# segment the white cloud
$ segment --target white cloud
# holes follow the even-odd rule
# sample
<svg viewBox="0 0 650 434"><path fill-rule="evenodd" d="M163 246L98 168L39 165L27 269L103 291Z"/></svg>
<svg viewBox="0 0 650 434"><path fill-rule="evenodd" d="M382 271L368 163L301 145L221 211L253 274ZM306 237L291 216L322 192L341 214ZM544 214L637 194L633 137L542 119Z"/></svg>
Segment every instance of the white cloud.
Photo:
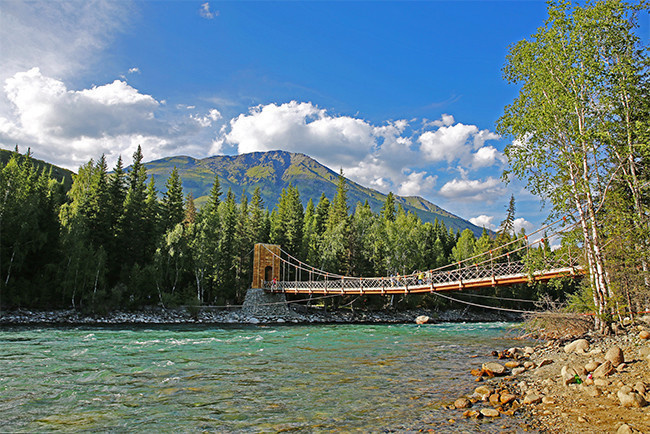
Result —
<svg viewBox="0 0 650 434"><path fill-rule="evenodd" d="M207 2L202 4L200 9L199 12L202 17L208 19L212 19L219 15L219 11L212 11L210 8L209 2Z"/></svg>
<svg viewBox="0 0 650 434"><path fill-rule="evenodd" d="M198 133L202 127L195 122L179 123L164 122L156 116L162 104L150 95L143 94L123 81L116 80L111 83L77 91L68 89L62 81L44 76L38 68L33 68L28 71L17 73L5 81L4 92L13 109L9 117L0 116L0 142L6 146L17 144L22 148L31 147L37 157L74 170L81 164L104 153L109 164L115 161L119 154L131 154L138 144L142 145L146 158L151 159L176 154L185 151L203 155L206 151L189 139ZM221 115L216 109L212 109L201 119L211 123Z"/></svg>
<svg viewBox="0 0 650 434"><path fill-rule="evenodd" d="M226 142L236 145L239 153L244 153L282 149L293 152L301 152L314 157L330 167L342 166L347 167L354 165L371 151L375 144L372 125L363 120L346 116L329 116L326 111L311 104L293 101L280 105L272 104L250 108L249 114L242 114L230 121L230 130L225 137Z"/></svg>
<svg viewBox="0 0 650 434"><path fill-rule="evenodd" d="M483 215L479 215L479 216L468 219L471 223L479 227L482 227L487 229L494 230L496 229L496 225L492 223L494 219L494 216Z"/></svg>
<svg viewBox="0 0 650 434"><path fill-rule="evenodd" d="M505 187L501 181L492 177L488 177L485 181L461 179L454 179L444 184L439 193L444 197L462 201L484 201L491 202L505 193Z"/></svg>
<svg viewBox="0 0 650 434"><path fill-rule="evenodd" d="M532 223L523 218L518 218L513 221L513 223L515 234L517 234L523 229L527 232L525 233L530 233L535 227L536 226Z"/></svg>
<svg viewBox="0 0 650 434"><path fill-rule="evenodd" d="M454 124L455 120L452 115L443 115L441 120L426 123L426 127L438 127L436 129L423 132L418 139L423 157L432 162L440 162L445 161L449 163L456 161L473 168L489 167L504 162L503 155L492 146L483 146L486 141L499 139L500 136L487 130L479 130L477 126L458 123Z"/></svg>
<svg viewBox="0 0 650 434"><path fill-rule="evenodd" d="M435 131L428 131L423 133L418 140L421 144L421 150L426 158L430 161L444 161L451 162L464 156L467 151L467 143L469 138L478 132L478 128L473 125L465 125L459 122L458 124L449 126L442 126Z"/></svg>
<svg viewBox="0 0 650 434"><path fill-rule="evenodd" d="M139 75L140 71L139 68L135 67L128 69L128 73L131 74L138 73Z"/></svg>
<svg viewBox="0 0 650 434"><path fill-rule="evenodd" d="M425 120L425 126L436 126L434 127L450 126L454 124L455 120L454 116L452 115L446 114L442 114L441 119L433 121L430 122Z"/></svg>
<svg viewBox="0 0 650 434"><path fill-rule="evenodd" d="M190 115L190 118L197 122L201 127L206 128L212 126L213 122L214 122L222 118L221 113L216 109L211 109L206 115L202 116L194 115ZM192 105L186 108L194 108Z"/></svg>
<svg viewBox="0 0 650 434"><path fill-rule="evenodd" d="M398 189L397 194L404 196L413 196L430 193L435 186L437 180L436 176L429 175L425 172L412 172L407 176L406 180L401 183Z"/></svg>
<svg viewBox="0 0 650 434"><path fill-rule="evenodd" d="M476 153L472 154L472 159L471 166L474 168L489 167L494 165L498 163L505 163L502 153L492 146L485 146L478 149Z"/></svg>

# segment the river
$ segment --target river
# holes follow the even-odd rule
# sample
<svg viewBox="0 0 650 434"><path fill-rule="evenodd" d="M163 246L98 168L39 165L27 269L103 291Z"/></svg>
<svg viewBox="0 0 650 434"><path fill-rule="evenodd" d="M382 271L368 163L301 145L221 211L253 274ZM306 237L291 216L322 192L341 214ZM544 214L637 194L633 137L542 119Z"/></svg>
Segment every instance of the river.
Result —
<svg viewBox="0 0 650 434"><path fill-rule="evenodd" d="M413 324L252 326L231 327L200 325L173 326L69 327L3 326L0 333L0 431L53 431L268 432L386 432L429 429L439 432L523 432L517 419L504 417L494 421L465 420L459 411L445 408L458 397L468 394L476 385L468 371L491 359L490 351L524 344L510 339L509 324L501 323L443 324L417 326Z"/></svg>

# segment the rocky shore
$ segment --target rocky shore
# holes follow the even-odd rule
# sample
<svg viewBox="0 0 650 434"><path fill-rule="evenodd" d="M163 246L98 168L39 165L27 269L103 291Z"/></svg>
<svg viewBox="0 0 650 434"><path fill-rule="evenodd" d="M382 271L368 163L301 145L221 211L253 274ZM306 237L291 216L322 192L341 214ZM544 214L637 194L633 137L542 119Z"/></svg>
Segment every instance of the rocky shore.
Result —
<svg viewBox="0 0 650 434"><path fill-rule="evenodd" d="M556 433L577 432L626 434L650 432L650 315L620 329L616 336L602 336L592 332L571 340L550 340L535 347L513 348L493 353L495 361L484 363L471 372L479 384L471 394L458 398L450 408L454 408L466 418L495 418L521 415L524 430L534 429L543 432Z"/></svg>
<svg viewBox="0 0 650 434"><path fill-rule="evenodd" d="M281 314L253 315L240 308L218 309L187 307L174 309L150 308L132 312L118 311L105 314L89 314L74 310L63 310L41 311L20 309L0 312L0 325L58 324L65 325L109 325L132 324L280 324L343 323L413 323L418 316L428 316L430 322L477 322L516 321L521 319L517 315L473 312L468 310L455 310L437 311L421 310L395 311L391 310L373 311L343 309L335 310L299 305L291 305L291 309Z"/></svg>

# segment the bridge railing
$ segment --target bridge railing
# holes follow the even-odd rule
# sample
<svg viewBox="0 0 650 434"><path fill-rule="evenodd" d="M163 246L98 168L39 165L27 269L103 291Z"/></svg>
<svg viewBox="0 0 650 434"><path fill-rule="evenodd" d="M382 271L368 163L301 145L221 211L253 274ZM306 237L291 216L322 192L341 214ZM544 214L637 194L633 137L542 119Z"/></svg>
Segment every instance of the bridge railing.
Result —
<svg viewBox="0 0 650 434"><path fill-rule="evenodd" d="M273 282L265 280L263 287L269 290L281 292L296 290L305 290L333 292L337 291L346 292L350 290L387 290L393 288L408 288L428 286L433 287L444 284L490 279L502 279L508 276L519 276L529 274L534 274L526 260L521 261L485 263L481 265L473 265L457 269L450 269L439 271L429 271L400 276L363 278L355 277L347 277L325 278L318 280L298 280ZM560 269L574 268L579 265L568 256L543 258L535 264L538 273Z"/></svg>

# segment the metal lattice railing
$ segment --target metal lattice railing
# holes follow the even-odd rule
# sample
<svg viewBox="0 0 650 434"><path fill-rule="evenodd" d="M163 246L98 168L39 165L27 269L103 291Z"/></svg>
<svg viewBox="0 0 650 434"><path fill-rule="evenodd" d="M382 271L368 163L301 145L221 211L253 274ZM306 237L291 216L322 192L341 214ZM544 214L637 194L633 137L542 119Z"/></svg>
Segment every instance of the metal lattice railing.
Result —
<svg viewBox="0 0 650 434"><path fill-rule="evenodd" d="M355 293L374 293L378 294L397 293L425 292L469 288L477 288L524 282L528 280L545 280L566 275L584 274L576 259L570 255L570 251L562 255L554 253L545 254L543 249L531 252L531 246L543 244L544 237L530 244L528 235L499 247L497 252L506 252L497 254L491 250L454 264L423 272L419 271L404 276L376 277L361 278L344 276L317 269L304 263L285 252L286 258L273 254L278 257L283 265L285 280L262 282L264 289L271 292L306 293ZM552 236L558 235L572 229L577 223L568 224L566 218L562 218L532 233L531 235L545 231L558 223L565 224L562 228L555 230ZM523 257L523 260L511 260L511 257ZM292 275L293 279L286 277Z"/></svg>
<svg viewBox="0 0 650 434"><path fill-rule="evenodd" d="M419 272L404 276L378 277L368 278L346 277L321 278L314 280L265 281L262 287L272 292L307 293L371 293L420 292L433 291L451 286L462 288L464 284L473 283L475 287L480 287L496 285L505 280L514 278L543 280L547 277L556 277L561 274L579 274L580 269L576 261L571 261L567 255L542 261L542 269L531 271L524 261L517 261L467 266L463 268L438 271Z"/></svg>

